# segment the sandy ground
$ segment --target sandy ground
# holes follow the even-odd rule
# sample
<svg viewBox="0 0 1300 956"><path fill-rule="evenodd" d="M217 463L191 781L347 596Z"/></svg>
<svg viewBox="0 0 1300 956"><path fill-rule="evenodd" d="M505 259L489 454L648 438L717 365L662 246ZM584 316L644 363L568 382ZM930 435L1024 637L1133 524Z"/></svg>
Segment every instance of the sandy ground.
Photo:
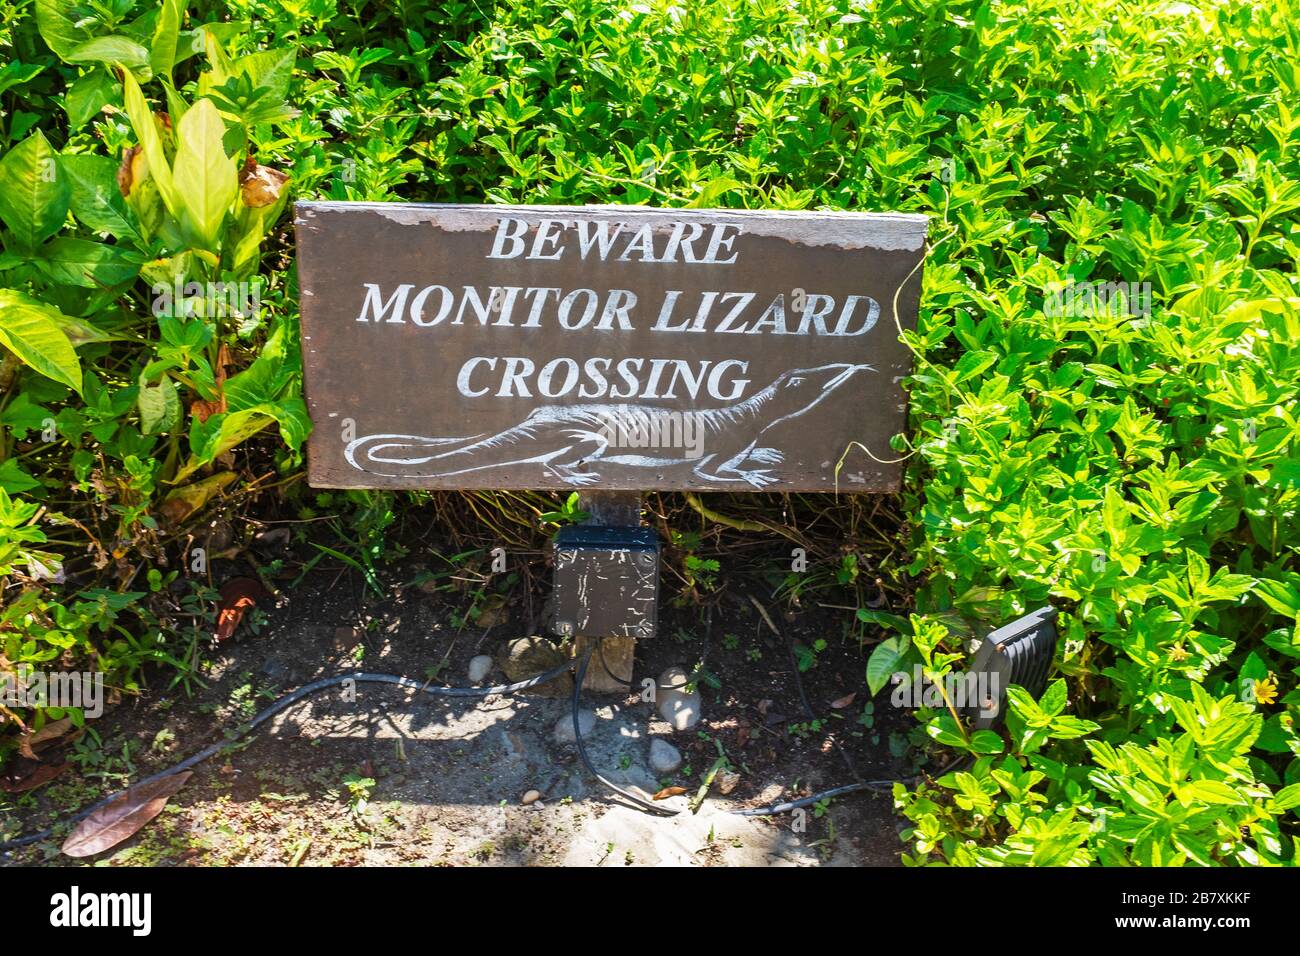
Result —
<svg viewBox="0 0 1300 956"><path fill-rule="evenodd" d="M726 811L765 804L851 782L848 768L823 735L806 729L785 653L740 589L720 603L706 638L696 610L667 611L659 639L638 645L637 680L674 663L690 667L703 656L722 687L702 686L704 720L693 730L676 733L637 695L588 695L583 703L596 714L587 745L594 764L614 781L652 794L669 785L687 791L663 802L682 812L665 819L625 806L584 771L573 744L555 739L555 724L570 717L569 698L521 695L463 702L376 684L358 684L353 697L337 687L299 702L223 755L203 764L163 813L135 837L91 861L117 865L793 865L896 865L899 827L888 793L859 793L836 800L826 809L766 818L743 818ZM204 682L192 695L156 687L115 707L94 725L101 740L55 783L7 802L4 827L10 836L49 824L59 807L79 807L121 786L129 765L134 780L191 754L282 694L317 678L357 667L424 680L430 663L445 660L444 681L463 686L470 656L499 653L507 641L530 629L523 599L511 599L488 628L464 626L455 595L431 594L412 584L411 567L385 573L386 598L376 601L337 568L322 568L293 590L286 589L260 628L209 650ZM888 753L885 729L864 732L852 707L836 722L828 704L846 689L862 688L862 648L838 647L807 674L809 692L865 776L898 776L906 769ZM717 781L694 813L687 804L721 752L740 778L732 793L723 796ZM50 840L0 857L6 864L73 863L59 854L62 826ZM680 771L657 779L647 761L654 736L669 740L686 758ZM807 620L811 632L824 633L833 611ZM542 796L526 806L522 800L533 789ZM506 679L497 665L490 682Z"/></svg>

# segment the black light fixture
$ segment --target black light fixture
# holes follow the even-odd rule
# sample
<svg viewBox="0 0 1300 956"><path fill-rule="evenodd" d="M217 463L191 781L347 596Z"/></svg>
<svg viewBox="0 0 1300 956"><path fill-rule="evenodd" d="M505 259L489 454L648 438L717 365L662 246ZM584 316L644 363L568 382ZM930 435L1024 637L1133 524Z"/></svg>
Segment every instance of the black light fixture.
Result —
<svg viewBox="0 0 1300 956"><path fill-rule="evenodd" d="M974 729L988 729L998 723L1004 712L1007 686L1018 684L1037 699L1044 692L1058 637L1054 621L1059 612L1050 606L1041 608L993 631L984 640L977 651L967 676L967 688L978 688L977 694L968 695L966 709Z"/></svg>

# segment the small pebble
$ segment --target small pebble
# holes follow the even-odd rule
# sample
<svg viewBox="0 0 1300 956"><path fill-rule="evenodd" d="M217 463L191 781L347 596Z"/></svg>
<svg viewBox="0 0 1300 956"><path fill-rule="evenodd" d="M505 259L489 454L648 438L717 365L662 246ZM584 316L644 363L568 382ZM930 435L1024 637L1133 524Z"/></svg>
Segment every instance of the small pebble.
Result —
<svg viewBox="0 0 1300 956"><path fill-rule="evenodd" d="M493 666L493 658L488 655L478 655L471 659L468 666L468 679L471 684L477 684L484 680L490 672Z"/></svg>
<svg viewBox="0 0 1300 956"><path fill-rule="evenodd" d="M660 775L667 775L675 772L681 767L683 759L679 750L671 744L660 738L655 738L651 741L649 755L649 762L654 772Z"/></svg>
<svg viewBox="0 0 1300 956"><path fill-rule="evenodd" d="M556 723L553 732L553 739L559 744L575 744L572 716L570 712L566 712ZM589 710L582 710L579 715L580 730L585 740L594 728L595 722L595 714Z"/></svg>
<svg viewBox="0 0 1300 956"><path fill-rule="evenodd" d="M541 793L536 789L530 789L522 796L521 803L525 806L531 805L541 798Z"/></svg>

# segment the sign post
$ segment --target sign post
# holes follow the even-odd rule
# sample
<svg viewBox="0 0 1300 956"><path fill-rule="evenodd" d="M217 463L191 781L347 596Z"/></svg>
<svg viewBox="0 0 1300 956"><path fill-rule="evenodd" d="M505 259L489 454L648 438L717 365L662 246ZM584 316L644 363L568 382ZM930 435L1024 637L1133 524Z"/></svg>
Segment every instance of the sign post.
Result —
<svg viewBox="0 0 1300 956"><path fill-rule="evenodd" d="M310 482L315 487L389 489L544 489L637 493L649 490L848 492L895 492L902 475L888 440L905 427L906 401L900 382L911 370L910 355L898 334L915 323L927 220L919 215L828 212L304 202L296 206L305 388L314 428L308 445Z"/></svg>

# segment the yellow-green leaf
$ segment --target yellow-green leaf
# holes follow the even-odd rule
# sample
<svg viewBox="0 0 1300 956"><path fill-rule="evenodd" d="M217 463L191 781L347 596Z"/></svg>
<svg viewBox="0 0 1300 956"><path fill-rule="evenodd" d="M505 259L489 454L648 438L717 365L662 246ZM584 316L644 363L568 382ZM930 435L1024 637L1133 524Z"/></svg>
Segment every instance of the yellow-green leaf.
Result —
<svg viewBox="0 0 1300 956"><path fill-rule="evenodd" d="M125 108L138 141L144 151L150 174L164 203L173 216L180 218L182 207L160 137L154 120L153 113L134 77L128 71L123 74Z"/></svg>
<svg viewBox="0 0 1300 956"><path fill-rule="evenodd" d="M201 246L210 250L215 248L222 220L238 194L237 165L226 155L223 145L225 126L216 107L210 100L200 99L188 110L178 125L178 148L174 168L174 184L183 205L182 222Z"/></svg>
<svg viewBox="0 0 1300 956"><path fill-rule="evenodd" d="M82 375L78 359L71 341L63 329L61 321L68 319L60 311L12 290L0 290L0 343L27 365L46 377L68 385L80 394L82 385Z"/></svg>

